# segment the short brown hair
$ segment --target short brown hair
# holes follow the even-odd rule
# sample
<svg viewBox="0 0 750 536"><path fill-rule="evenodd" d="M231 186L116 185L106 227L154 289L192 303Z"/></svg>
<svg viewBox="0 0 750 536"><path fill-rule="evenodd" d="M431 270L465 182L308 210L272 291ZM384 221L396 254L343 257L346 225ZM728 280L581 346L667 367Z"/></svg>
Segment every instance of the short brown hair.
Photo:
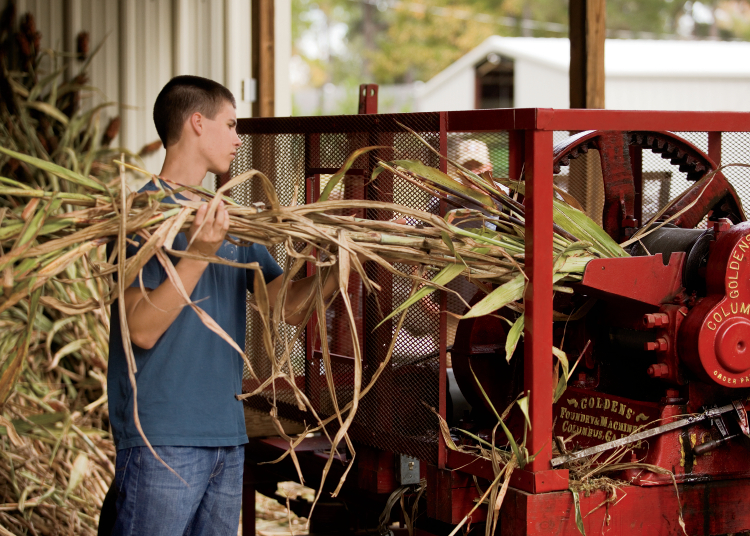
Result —
<svg viewBox="0 0 750 536"><path fill-rule="evenodd" d="M212 80L198 76L184 75L172 78L164 87L159 94L154 104L153 115L155 125L159 136L165 147L179 141L185 122L193 113L197 112L213 120L224 102L229 102L236 108L236 101L231 92L224 86Z"/></svg>

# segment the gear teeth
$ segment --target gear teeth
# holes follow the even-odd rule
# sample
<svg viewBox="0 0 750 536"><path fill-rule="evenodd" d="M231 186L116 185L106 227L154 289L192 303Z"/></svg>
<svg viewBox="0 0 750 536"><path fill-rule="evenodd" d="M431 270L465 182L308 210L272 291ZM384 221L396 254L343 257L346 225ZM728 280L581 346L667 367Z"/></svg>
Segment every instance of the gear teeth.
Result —
<svg viewBox="0 0 750 536"><path fill-rule="evenodd" d="M645 149L649 149L674 165L678 167L681 172L686 173L688 180L694 181L700 179L711 168L699 157L694 157L679 144L672 143L671 139L662 138L658 132L653 133L646 131L631 131L627 139L630 146L635 146ZM568 166L571 160L588 153L589 149L598 147L596 139L589 139L576 146L571 148L567 154L559 155L559 160L554 166L554 174L559 173L562 166Z"/></svg>

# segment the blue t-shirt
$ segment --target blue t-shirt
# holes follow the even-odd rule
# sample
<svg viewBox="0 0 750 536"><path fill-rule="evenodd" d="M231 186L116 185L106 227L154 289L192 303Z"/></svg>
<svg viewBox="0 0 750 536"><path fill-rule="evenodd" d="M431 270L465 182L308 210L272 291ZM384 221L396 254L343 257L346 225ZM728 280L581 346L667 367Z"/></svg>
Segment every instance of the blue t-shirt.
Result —
<svg viewBox="0 0 750 536"><path fill-rule="evenodd" d="M151 350L132 346L138 371L136 375L138 412L143 431L151 444L157 446L192 446L210 447L242 445L248 441L242 404L234 396L242 392L243 360L236 350L205 326L196 313L187 305ZM252 291L253 271L210 262L190 297L233 338L240 348L245 348L246 318L246 290ZM133 421L133 397L122 340L118 303L112 304L108 374L109 415L117 448L121 449L145 445ZM259 262L266 282L272 281L283 272L263 245L238 246L225 241L217 253L222 258L243 263ZM167 279L166 271L154 255L143 268L144 287L154 289ZM181 232L174 241L173 250L187 249L187 237ZM137 246L128 245L128 257L136 253ZM142 190L157 190L156 186L150 183ZM132 287L141 285L137 277ZM176 264L180 260L174 256L171 261ZM170 197L163 202L174 202Z"/></svg>

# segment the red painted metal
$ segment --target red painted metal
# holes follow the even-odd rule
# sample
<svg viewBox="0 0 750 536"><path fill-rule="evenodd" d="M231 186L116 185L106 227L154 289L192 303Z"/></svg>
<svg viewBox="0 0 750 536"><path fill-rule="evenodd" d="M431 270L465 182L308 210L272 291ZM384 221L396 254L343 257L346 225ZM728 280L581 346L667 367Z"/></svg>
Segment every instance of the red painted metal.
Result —
<svg viewBox="0 0 750 536"><path fill-rule="evenodd" d="M439 395L438 412L443 419L446 419L447 403L446 399L447 385L447 341L446 337L440 337L439 344L440 363L439 376ZM448 155L447 114L441 111L440 118L440 134L439 132L440 153L443 155ZM439 319L440 333L447 333L447 295L445 291L440 291L440 309L441 313ZM440 437L438 451L438 467L442 469L446 466L447 447L442 436ZM447 160L441 157L439 167L443 173L447 173Z"/></svg>
<svg viewBox="0 0 750 536"><path fill-rule="evenodd" d="M708 270L706 275L708 295L689 312L679 338L683 358L693 372L706 381L715 382L723 386L736 388L750 386L750 267L746 257L750 257L750 222L745 222L719 234L709 258Z"/></svg>
<svg viewBox="0 0 750 536"><path fill-rule="evenodd" d="M527 466L530 471L549 470L552 451L552 397L554 381L552 370L552 267L553 263L552 250L552 164L550 156L552 152L552 133L548 131L527 131L525 140L526 166L526 273L529 279L526 294L525 324L524 389L530 394L529 415L534 428L527 435L528 450L537 456Z"/></svg>
<svg viewBox="0 0 750 536"><path fill-rule="evenodd" d="M603 132L599 137L599 151L602 168L602 175L607 178L604 182L604 192L605 196L603 218L603 227L616 241L621 241L631 236L636 225L634 208L635 188L629 152L629 135L625 132Z"/></svg>
<svg viewBox="0 0 750 536"><path fill-rule="evenodd" d="M356 475L358 488L366 491L370 493L381 494L390 493L400 486L396 479L395 468L396 461L394 453L382 451L368 447L360 447L357 452L358 462L357 471Z"/></svg>
<svg viewBox="0 0 750 536"><path fill-rule="evenodd" d="M717 535L743 532L750 524L750 512L746 506L746 498L750 492L750 480L731 480L717 483L711 482L680 486L679 498L673 486L662 486L655 488L633 487L619 490L613 501L608 504L606 491L598 491L588 495L580 493L580 509L586 534L605 534L609 536L679 536L684 534L678 520L679 511L683 513L687 534ZM499 527L500 536L516 536L521 534L529 536L580 536L576 523L572 496L570 492L531 494L510 488L504 500Z"/></svg>
<svg viewBox="0 0 750 536"><path fill-rule="evenodd" d="M722 132L708 132L708 155L716 164L720 165L722 161L721 157L722 155Z"/></svg>
<svg viewBox="0 0 750 536"><path fill-rule="evenodd" d="M524 168L525 146L525 135L524 131L517 130L509 131L509 178L513 180L520 180L520 178Z"/></svg>
<svg viewBox="0 0 750 536"><path fill-rule="evenodd" d="M458 524L473 508L476 500L480 494L472 476L463 472L440 469L434 466L429 466L426 477L427 488L426 492L427 498L427 516L449 524ZM475 523L485 521L487 512L485 507L480 507L473 512L470 522ZM488 482L482 482L482 488L486 487Z"/></svg>
<svg viewBox="0 0 750 536"><path fill-rule="evenodd" d="M359 87L359 101L358 114L376 114L378 109L378 84L361 84Z"/></svg>
<svg viewBox="0 0 750 536"><path fill-rule="evenodd" d="M642 189L642 159L635 162L629 153L632 149L640 156L641 149L649 149L680 166L680 170L686 172L689 180L698 180L716 168L716 164L694 145L670 132L662 131L640 131L584 131L556 146L554 150L553 171L557 173L572 160L591 149L598 149L604 185L604 203L602 221L603 228L614 240L621 242L632 236L641 219L641 203L635 204L636 191ZM705 192L702 188L696 188L671 210L667 212L665 218L674 215L678 218L672 223L682 227L692 227L702 220L706 213L718 203L723 203L729 189L730 203L736 213L741 214L740 206L733 189L723 177L716 176ZM699 195L706 201L692 204ZM634 163L638 166L638 181L635 176Z"/></svg>
<svg viewBox="0 0 750 536"><path fill-rule="evenodd" d="M583 112L575 110L537 109L535 115L526 110L516 110L517 128L535 128L549 130L572 130L576 131L589 130L667 130L675 132L684 131L707 131L744 132L750 130L750 112L704 112L662 111L658 112L648 111L590 110Z"/></svg>
<svg viewBox="0 0 750 536"><path fill-rule="evenodd" d="M624 437L646 424L657 420L660 416L660 404L632 400L588 389L569 387L555 406L555 435L566 438L575 435L572 440L575 445L585 448ZM635 450L640 457L646 454L648 445L644 444ZM573 445L566 445L566 450L572 450Z"/></svg>
<svg viewBox="0 0 750 536"><path fill-rule="evenodd" d="M736 224L746 219L742 204L736 191L723 174L719 171L705 188L699 188L698 185L672 205L664 214L664 219L676 216L670 220L674 225L687 228L697 226L711 210L719 209ZM700 201L694 204L700 196Z"/></svg>
<svg viewBox="0 0 750 536"><path fill-rule="evenodd" d="M582 290L596 296L621 298L657 306L661 305L665 300L670 301L682 289L682 272L685 256L684 252L674 252L670 257L669 262L665 267L661 253L652 256L605 259L594 259L586 267L581 285Z"/></svg>
<svg viewBox="0 0 750 536"><path fill-rule="evenodd" d="M544 470L533 472L522 469L516 469L511 476L510 483L514 488L531 493L546 493L568 489L569 485L569 471L565 469Z"/></svg>

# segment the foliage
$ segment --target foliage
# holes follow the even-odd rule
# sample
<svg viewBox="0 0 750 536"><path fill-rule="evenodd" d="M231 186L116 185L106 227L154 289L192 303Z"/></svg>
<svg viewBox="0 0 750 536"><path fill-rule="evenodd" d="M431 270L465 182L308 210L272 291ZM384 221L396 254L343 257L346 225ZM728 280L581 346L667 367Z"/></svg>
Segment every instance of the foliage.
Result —
<svg viewBox="0 0 750 536"><path fill-rule="evenodd" d="M23 279L29 270L50 265L51 256L32 256L16 267L7 261L8 244L4 242L0 254L4 301L9 305L0 312L0 455L0 526L9 534L96 534L97 515L113 473L114 446L108 432L106 382L109 312L102 306L86 315L74 314L81 302L99 302L105 288L93 279L93 266L86 261L64 262L56 277ZM7 196L0 200L0 221L22 231L15 245L26 250L60 221L73 219L65 200L75 199L81 186L105 188L100 182L112 168L107 162L115 153L109 146L119 128L119 118L102 128L98 116L104 105L88 110L80 110L82 93L97 91L87 85L86 71L90 57L87 33L78 35L79 50L75 57L40 48L41 38L32 15L24 15L17 26L13 1L0 18L0 148L38 157L39 166L30 166L9 153L0 157L0 183L11 190L44 192L43 196L29 201ZM37 286L28 299L13 299L20 289ZM56 169L65 170L61 178L74 178L78 181L62 180ZM92 249L90 259L97 259L97 248Z"/></svg>
<svg viewBox="0 0 750 536"><path fill-rule="evenodd" d="M427 81L491 35L550 37L566 37L568 21L568 3L552 0L293 0L293 29L294 53L302 58L309 68L308 86L321 87L327 83L354 85L367 82L385 84ZM750 37L750 27L747 23L750 4L745 0L708 0L699 6L678 0L607 0L607 29L610 38L667 38L701 36L744 39ZM699 17L697 6L714 13L714 22L709 24ZM549 23L560 25L556 31Z"/></svg>

